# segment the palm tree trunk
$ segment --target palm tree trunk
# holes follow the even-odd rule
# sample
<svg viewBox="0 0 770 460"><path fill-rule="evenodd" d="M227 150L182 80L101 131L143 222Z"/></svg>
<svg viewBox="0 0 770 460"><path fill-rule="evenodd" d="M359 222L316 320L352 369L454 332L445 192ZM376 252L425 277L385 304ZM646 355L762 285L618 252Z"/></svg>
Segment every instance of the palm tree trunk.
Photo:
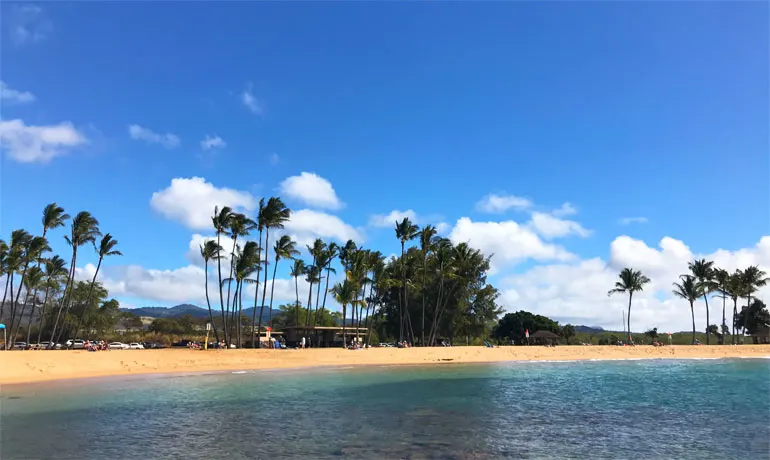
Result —
<svg viewBox="0 0 770 460"><path fill-rule="evenodd" d="M221 314L223 325L223 337L226 344L229 349L230 339L227 332L227 322L224 303L223 288L222 284L221 269L221 258L217 258L218 280L218 286L220 301L220 306ZM220 238L221 232L217 231L217 244L220 249L221 247L220 243L222 239Z"/></svg>
<svg viewBox="0 0 770 460"><path fill-rule="evenodd" d="M707 297L704 293L704 299L706 307L706 320L707 318L706 325L706 333L707 345L711 344L710 343L710 333L709 328L710 324L709 309L707 298Z"/></svg>
<svg viewBox="0 0 770 460"><path fill-rule="evenodd" d="M346 338L346 304L343 304L343 314L342 335L342 339L343 349L347 349Z"/></svg>
<svg viewBox="0 0 770 460"><path fill-rule="evenodd" d="M274 294L274 285L277 272L279 258L276 258L271 284L271 291L269 307L269 325L272 329L273 322L272 315L272 309Z"/></svg>
<svg viewBox="0 0 770 460"><path fill-rule="evenodd" d="M28 320L27 330L26 343L29 344L30 342L30 336L32 321L32 317L34 313L35 305L37 297L38 289L35 289L35 290L32 296L32 304Z"/></svg>
<svg viewBox="0 0 770 460"><path fill-rule="evenodd" d="M13 317L11 324L11 336L15 342L15 338L18 334L21 324L23 317L24 312L26 311L26 307L29 300L30 294L28 291L25 291L25 298L24 298L20 314L18 316L18 321L14 326Z"/></svg>
<svg viewBox="0 0 770 460"><path fill-rule="evenodd" d="M243 295L243 281L241 281L241 285L239 291L239 301L238 316L237 323L238 339L237 337L238 343L239 350L242 346L242 317L243 303L242 299Z"/></svg>
<svg viewBox="0 0 770 460"><path fill-rule="evenodd" d="M58 343L59 338L56 334L57 329L62 310L65 310L64 318L62 318L62 326L58 336L60 336L64 328L64 323L66 323L66 318L67 314L66 310L68 307L67 303L69 295L71 293L75 270L77 253L77 246L73 246L73 254L71 260L70 269L68 275L67 283L65 285L65 289L63 293L58 312L56 322L55 322L50 341L54 343Z"/></svg>
<svg viewBox="0 0 770 460"><path fill-rule="evenodd" d="M11 311L11 317L12 335L13 333L13 326L16 316L17 311L18 313L18 303L21 292L23 287L27 269L28 267L28 261L24 267L22 271L21 278L17 292L14 300L12 300Z"/></svg>
<svg viewBox="0 0 770 460"><path fill-rule="evenodd" d="M0 303L0 320L2 320L4 311L5 304L7 296L8 291L9 283L12 278L13 274L10 270L6 276L6 279L4 293L2 301L2 303Z"/></svg>
<svg viewBox="0 0 770 460"><path fill-rule="evenodd" d="M421 334L421 346L426 346L425 343L425 299L426 283L427 261L427 250L424 254L423 274L422 281L422 311ZM368 305L367 310L368 312Z"/></svg>
<svg viewBox="0 0 770 460"><path fill-rule="evenodd" d="M260 310L259 325L258 329L261 330L262 319L266 296L266 292L268 272L268 262L269 240L269 227L265 227L265 255L264 264L265 268L263 284L262 302L261 303ZM261 332L257 339L258 342L261 346Z"/></svg>
<svg viewBox="0 0 770 460"><path fill-rule="evenodd" d="M312 325L315 326L317 325L317 321L316 321L318 314L319 307L320 301L321 279L319 278L317 285L317 293L316 298L315 311L313 315L312 316L312 321L313 319ZM323 277L323 268L319 267L319 276Z"/></svg>
<svg viewBox="0 0 770 460"><path fill-rule="evenodd" d="M629 295L628 313L627 318L627 329L628 335L627 339L629 340L629 345L631 341L631 338L630 316L632 301L633 291L632 293L630 290Z"/></svg>
<svg viewBox="0 0 770 460"><path fill-rule="evenodd" d="M323 301L322 305L320 309L320 314L317 314L314 323L317 324L323 320L323 314L325 310L325 304L327 298L330 274L330 269L331 261L327 266L326 282L325 284ZM318 311L318 307L316 310Z"/></svg>
<svg viewBox="0 0 770 460"><path fill-rule="evenodd" d="M49 293L50 286L47 282L46 290L45 291L43 304L40 313L39 327L37 339L37 343L39 344L41 340L42 336L42 332L45 325L46 306L47 304Z"/></svg>
<svg viewBox="0 0 770 460"><path fill-rule="evenodd" d="M734 305L732 323L732 344L735 345L737 341L736 333L737 331L737 323L736 319L737 315L737 297L733 297L734 303Z"/></svg>
<svg viewBox="0 0 770 460"><path fill-rule="evenodd" d="M694 304L691 300L690 302L692 318L692 343L694 346L695 342L696 327L695 325Z"/></svg>
<svg viewBox="0 0 770 460"><path fill-rule="evenodd" d="M75 330L75 334L76 336L80 334L80 330L84 316L85 316L86 310L90 306L90 302L94 287L96 278L97 278L100 267L103 260L103 256L100 256L95 273L93 277L85 305L85 308L80 317L77 328Z"/></svg>
<svg viewBox="0 0 770 460"><path fill-rule="evenodd" d="M745 337L748 320L749 313L749 309L751 304L752 293L750 291L747 297L746 314L744 314L744 319L742 327L742 331L741 342L743 345L745 342Z"/></svg>
<svg viewBox="0 0 770 460"><path fill-rule="evenodd" d="M725 330L727 326L726 323L726 298L723 293L723 306L722 325ZM724 346L725 342L724 339L722 343Z"/></svg>
<svg viewBox="0 0 770 460"><path fill-rule="evenodd" d="M406 287L405 264L404 256L405 250L405 245L404 241L401 241L401 257L400 261L401 265L402 282L401 291L399 302L399 342L403 342L404 314L404 298L406 295Z"/></svg>
<svg viewBox="0 0 770 460"><path fill-rule="evenodd" d="M256 318L257 306L259 294L259 272L257 275L257 281L255 287L254 305L252 314L251 331L251 348L256 348L256 335L255 326L257 323Z"/></svg>
<svg viewBox="0 0 770 460"><path fill-rule="evenodd" d="M213 316L213 312L211 306L209 295L208 284L208 259L205 262L205 291L208 309L210 322L214 331L215 337L218 344L219 342L219 338L218 331L214 323Z"/></svg>
<svg viewBox="0 0 770 460"><path fill-rule="evenodd" d="M237 241L237 235L233 235L233 247L231 252L230 263L230 271L228 279L232 279L233 275L233 272L235 264L235 253ZM231 282L228 282L227 299L226 307L229 311L230 308ZM234 299L232 303L237 305L237 303Z"/></svg>
<svg viewBox="0 0 770 460"><path fill-rule="evenodd" d="M295 292L296 296L295 309L296 322L295 325L298 329L299 327L300 322L299 313L299 305L298 284L298 276L295 276Z"/></svg>
<svg viewBox="0 0 770 460"><path fill-rule="evenodd" d="M305 322L304 334L307 335L309 327L310 321L310 317L312 309L312 279L309 285L308 295L307 308Z"/></svg>

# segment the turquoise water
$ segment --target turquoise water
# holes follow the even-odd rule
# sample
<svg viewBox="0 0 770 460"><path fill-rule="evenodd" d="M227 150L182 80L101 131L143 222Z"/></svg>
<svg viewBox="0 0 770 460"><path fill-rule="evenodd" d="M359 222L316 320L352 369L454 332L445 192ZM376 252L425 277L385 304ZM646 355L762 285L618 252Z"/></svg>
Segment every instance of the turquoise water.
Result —
<svg viewBox="0 0 770 460"><path fill-rule="evenodd" d="M488 365L447 365L428 367L384 367L236 373L109 379L4 387L0 390L1 406L0 458L7 459L233 459L340 458L363 459L485 459L508 458L537 459L631 459L770 459L770 359L545 363L511 363Z"/></svg>

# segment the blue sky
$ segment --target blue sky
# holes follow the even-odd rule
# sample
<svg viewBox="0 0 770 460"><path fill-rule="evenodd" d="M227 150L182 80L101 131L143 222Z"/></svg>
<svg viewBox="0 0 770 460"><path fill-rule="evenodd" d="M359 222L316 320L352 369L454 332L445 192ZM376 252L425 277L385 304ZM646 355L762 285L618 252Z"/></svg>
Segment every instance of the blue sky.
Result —
<svg viewBox="0 0 770 460"><path fill-rule="evenodd" d="M542 271L576 270L565 278L608 279L616 267L633 262L661 278L640 320L653 322L662 315L678 325L681 308L664 294L690 255L718 255L726 266L770 262L770 213L768 7L766 3L689 2L331 3L106 3L2 4L2 205L0 226L4 239L14 227L36 228L43 205L55 200L70 212L89 209L120 242L124 257L110 262L103 279L129 305L157 305L200 300L180 283L178 296L140 287L145 283L169 284L165 277L198 267L188 254L193 235L209 236L212 232L195 226L190 215L228 188L248 211L249 197L280 195L307 220L289 230L299 237L359 235L363 244L389 254L398 250L392 229L373 226L376 215L416 213L419 223L442 223L445 235L495 253L495 281L505 305L598 324L612 321L594 306L597 301L613 310L622 300L605 300L608 286L596 287L595 299L577 299L557 274L547 289L525 284ZM529 199L530 206L513 206L502 212L484 212L483 199L491 194ZM60 230L52 239L56 250L65 252ZM296 177L294 194L285 193L289 177ZM598 257L603 267L582 266ZM660 244L666 236L682 246ZM646 220L623 225L623 218ZM195 190L199 199L183 203Z"/></svg>

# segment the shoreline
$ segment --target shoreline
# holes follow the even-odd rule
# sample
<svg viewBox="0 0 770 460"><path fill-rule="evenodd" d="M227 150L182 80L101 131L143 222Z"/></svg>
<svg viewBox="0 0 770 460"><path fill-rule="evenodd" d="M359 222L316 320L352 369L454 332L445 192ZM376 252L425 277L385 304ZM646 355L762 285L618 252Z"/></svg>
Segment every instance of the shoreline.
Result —
<svg viewBox="0 0 770 460"><path fill-rule="evenodd" d="M317 368L426 365L445 364L474 364L508 362L554 362L665 359L770 358L770 345L687 345L656 347L640 345L633 347L598 346L559 346L555 347L525 346L490 348L470 346L398 349L394 348L377 348L355 351L338 349L276 350L212 350L208 351L181 349L143 350L119 350L94 352L78 351L13 351L0 353L0 385L11 385L105 377L176 374L194 374L262 370L300 370Z"/></svg>

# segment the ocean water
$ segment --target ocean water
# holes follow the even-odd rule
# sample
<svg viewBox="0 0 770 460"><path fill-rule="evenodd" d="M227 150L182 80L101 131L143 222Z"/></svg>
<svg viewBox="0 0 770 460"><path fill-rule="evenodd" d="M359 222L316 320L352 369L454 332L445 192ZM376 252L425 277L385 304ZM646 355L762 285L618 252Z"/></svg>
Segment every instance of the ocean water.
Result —
<svg viewBox="0 0 770 460"><path fill-rule="evenodd" d="M770 459L770 359L738 359L734 360L663 360L596 362L514 362L505 364L346 368L293 371L263 371L87 380L30 385L4 386L0 391L0 459L31 459L295 459L341 458L360 459L570 459Z"/></svg>

